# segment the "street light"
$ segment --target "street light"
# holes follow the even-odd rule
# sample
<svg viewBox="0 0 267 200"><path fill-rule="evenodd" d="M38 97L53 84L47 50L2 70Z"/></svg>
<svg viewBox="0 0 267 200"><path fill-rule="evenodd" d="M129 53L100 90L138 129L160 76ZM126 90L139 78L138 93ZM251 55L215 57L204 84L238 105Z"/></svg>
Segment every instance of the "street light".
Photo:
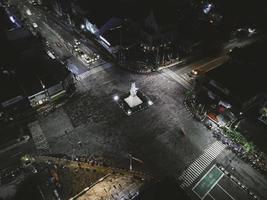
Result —
<svg viewBox="0 0 267 200"><path fill-rule="evenodd" d="M154 104L153 103L150 99L148 102L149 107L150 106Z"/></svg>
<svg viewBox="0 0 267 200"><path fill-rule="evenodd" d="M85 29L85 25L83 24L81 24L80 27L81 29Z"/></svg>
<svg viewBox="0 0 267 200"><path fill-rule="evenodd" d="M118 101L119 100L119 96L117 95L116 94L113 98L114 101Z"/></svg>

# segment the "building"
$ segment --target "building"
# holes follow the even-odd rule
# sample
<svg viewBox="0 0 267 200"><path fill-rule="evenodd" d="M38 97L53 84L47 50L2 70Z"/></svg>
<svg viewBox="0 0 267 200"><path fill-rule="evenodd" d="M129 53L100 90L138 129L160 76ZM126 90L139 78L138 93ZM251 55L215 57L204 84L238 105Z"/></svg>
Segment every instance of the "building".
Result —
<svg viewBox="0 0 267 200"><path fill-rule="evenodd" d="M0 80L0 89L1 93L0 98L0 111L3 110L12 110L20 112L24 110L29 108L29 104L27 98L23 95L23 91L17 79L14 69L9 69L5 67L1 67Z"/></svg>
<svg viewBox="0 0 267 200"><path fill-rule="evenodd" d="M9 41L6 39L1 42L5 50L2 54L3 56L0 62L0 78L1 83L0 108L3 112L18 116L17 113L21 113L33 108L35 110L47 103L53 103L63 97L67 96L74 88L74 84L72 74L68 71L64 65L55 60L50 59L46 52L42 50L41 42L28 36L24 38L19 38Z"/></svg>
<svg viewBox="0 0 267 200"><path fill-rule="evenodd" d="M50 59L48 55L44 51L35 49L31 49L22 53L20 61L22 67L17 69L17 73L21 84L26 95L32 107L37 107L47 102L52 102L60 97L66 95L68 89L73 83L71 74L62 64L55 60Z"/></svg>
<svg viewBox="0 0 267 200"><path fill-rule="evenodd" d="M127 37L122 39L123 47L125 59L131 62L137 60L138 65L158 66L164 64L169 61L178 57L178 43L177 39L178 33L178 27L175 21L179 18L174 14L176 13L169 9L169 15L164 15L160 12L155 10L150 10L142 18L138 19L129 19L126 26L131 31L123 33L123 37ZM130 35L131 40L128 40L129 32L133 32Z"/></svg>
<svg viewBox="0 0 267 200"><path fill-rule="evenodd" d="M266 48L265 44L257 44L243 49L237 49L232 52L230 61L206 73L203 77L199 77L196 81L195 91L201 102L207 104L220 104L227 109L229 109L236 114L244 113L254 106L262 104L264 100L264 96L267 92L266 83L267 85L265 72L267 67L264 63L264 53Z"/></svg>
<svg viewBox="0 0 267 200"><path fill-rule="evenodd" d="M91 186L86 188L81 192L75 196L69 199L72 200L83 200L96 199L94 200L109 199L119 200L122 199L134 199L139 196L141 192L143 192L144 188L148 186L147 185L148 181L144 179L144 177L137 175L129 173L115 173L111 174L108 174L95 183Z"/></svg>
<svg viewBox="0 0 267 200"><path fill-rule="evenodd" d="M80 14L98 28L99 34L105 38L114 48L113 52L117 52L117 58L120 64L128 68L138 68L134 71L142 70L146 68L151 69L156 69L161 66L170 64L182 58L192 54L192 51L196 52L195 55L200 55L203 51L211 48L215 43L208 42L209 45L203 46L205 40L210 30L209 25L200 22L194 9L188 1L170 2L123 2L119 1L109 2L98 1L92 10L90 3L82 1L76 1L73 5L76 14L76 20ZM109 9L109 5L112 4L112 9ZM87 12L83 11L87 8Z"/></svg>

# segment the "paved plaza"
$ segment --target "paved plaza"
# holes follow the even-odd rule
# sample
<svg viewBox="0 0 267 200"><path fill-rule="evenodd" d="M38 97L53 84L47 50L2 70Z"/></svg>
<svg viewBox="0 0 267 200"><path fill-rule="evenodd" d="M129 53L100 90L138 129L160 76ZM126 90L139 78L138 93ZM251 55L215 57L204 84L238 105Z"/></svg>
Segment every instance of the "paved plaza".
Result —
<svg viewBox="0 0 267 200"><path fill-rule="evenodd" d="M143 164L133 161L133 169L140 170L150 174L158 178L175 177L179 183L179 177L183 175L188 168L192 167L179 185L187 190L193 187L200 178L208 171L209 167L217 162L225 163L229 166L228 157L233 156L229 150L224 150L224 146L215 140L207 129L200 123L192 119L191 113L186 110L183 102L185 94L191 84L188 80L187 84L180 84L178 79L164 74L165 72L159 72L148 75L132 74L119 68L113 66L106 68L101 68L92 74L88 74L77 82L77 91L64 106L49 115L45 117L41 117L38 121L49 146L51 153L58 154L66 154L73 158L76 156L95 156L104 159L106 163L116 167L129 169L129 153L135 157L142 160ZM125 115L114 100L114 94L121 94L129 92L129 86L131 82L135 82L144 95L148 96L154 105L146 109L142 110L130 116ZM258 190L263 191L265 180L260 180L260 174L254 173L252 168L244 163L239 163L240 169L244 169L249 170L256 175L252 177L244 176L250 187L255 187L255 183L263 186ZM237 175L242 177L245 171L236 171ZM179 131L182 126L185 136ZM200 173L192 175L191 171ZM198 168L200 162L204 165ZM175 73L175 71L167 73Z"/></svg>

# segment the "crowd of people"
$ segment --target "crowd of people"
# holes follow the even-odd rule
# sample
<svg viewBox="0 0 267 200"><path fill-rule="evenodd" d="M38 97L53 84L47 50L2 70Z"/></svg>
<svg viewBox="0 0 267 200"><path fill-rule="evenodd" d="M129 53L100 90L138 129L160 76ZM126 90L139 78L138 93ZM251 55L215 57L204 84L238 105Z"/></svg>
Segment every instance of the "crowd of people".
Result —
<svg viewBox="0 0 267 200"><path fill-rule="evenodd" d="M255 145L246 141L245 142L237 137L235 137L237 133L229 127L220 126L215 124L215 123L210 121L206 116L206 112L203 111L201 114L195 109L196 107L196 102L193 93L189 93L187 94L184 102L189 111L192 112L193 116L199 121L203 122L206 127L211 130L212 130L212 135L218 140L222 141L222 143L227 145L228 148L240 158L251 165L254 168L259 171L263 174L267 175L267 155L263 152L258 149ZM204 120L201 119L206 119Z"/></svg>

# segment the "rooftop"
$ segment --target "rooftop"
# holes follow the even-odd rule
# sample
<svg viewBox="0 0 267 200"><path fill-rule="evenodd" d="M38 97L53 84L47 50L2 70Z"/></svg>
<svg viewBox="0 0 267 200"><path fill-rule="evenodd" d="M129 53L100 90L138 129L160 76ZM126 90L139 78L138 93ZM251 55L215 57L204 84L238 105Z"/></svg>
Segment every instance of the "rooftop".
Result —
<svg viewBox="0 0 267 200"><path fill-rule="evenodd" d="M259 55L265 58L263 54L265 53L262 46L258 46L257 51L255 45L246 49L236 50L238 55L233 57L235 58L217 68L210 71L206 75L209 80L213 80L221 86L226 88L230 91L230 95L235 98L239 101L244 101L260 93L267 92L266 84L267 84L265 71L266 71L267 65L261 61L264 59L259 59ZM259 51L262 51L264 52L258 55Z"/></svg>
<svg viewBox="0 0 267 200"><path fill-rule="evenodd" d="M55 61L48 57L45 52L39 49L34 48L29 50L22 53L16 64L17 68L17 72L20 80L26 91L27 95L32 95L43 90L43 85L48 88L58 83L62 80L67 76L68 72L59 62Z"/></svg>
<svg viewBox="0 0 267 200"><path fill-rule="evenodd" d="M8 70L5 69L0 67L0 92L1 90L0 98L0 102L3 102L9 100L22 94L21 88L19 86L14 74ZM8 84L8 88L7 86Z"/></svg>
<svg viewBox="0 0 267 200"><path fill-rule="evenodd" d="M119 174L109 174L101 179L84 193L73 199L82 200L90 200L117 199L131 199L134 197L139 195L140 189L142 187L143 183L142 179L140 177L136 177L131 174L123 174L117 173Z"/></svg>
<svg viewBox="0 0 267 200"><path fill-rule="evenodd" d="M40 41L31 37L21 38L12 41L4 40L3 38L8 36L1 35L4 42L0 41L4 48L3 57L0 61L1 66L10 70L9 75L1 75L1 88L3 87L3 91L8 90L3 86L9 85L9 90L2 94L0 99L8 99L16 97L18 95L25 95L30 96L34 94L43 90L42 83L45 87L49 87L58 83L62 80L67 76L69 72L62 64L57 61L51 59L42 48Z"/></svg>

